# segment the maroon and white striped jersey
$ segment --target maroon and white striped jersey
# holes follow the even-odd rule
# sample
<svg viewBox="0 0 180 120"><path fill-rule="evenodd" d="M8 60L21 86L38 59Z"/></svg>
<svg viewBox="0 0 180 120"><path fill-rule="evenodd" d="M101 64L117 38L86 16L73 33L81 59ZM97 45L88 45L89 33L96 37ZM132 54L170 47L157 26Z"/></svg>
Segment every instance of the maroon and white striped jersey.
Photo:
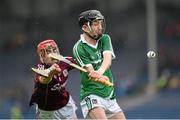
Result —
<svg viewBox="0 0 180 120"><path fill-rule="evenodd" d="M38 78L40 77L40 76L36 74L34 82L34 89L33 93L31 97L30 104L30 106L34 104L32 103L36 103L40 109L49 111L54 110L55 110L59 109L63 107L68 103L69 99L69 93L65 88L65 87L60 86L66 83L68 76L68 72L74 68L72 67L68 64L60 61L58 64L61 70L62 71L55 75L54 75L52 79L49 84L44 84L40 83ZM44 64L40 63L36 66L40 69L46 69L50 67L51 66ZM71 61L71 62L75 63L74 59L71 57L67 57L65 58Z"/></svg>

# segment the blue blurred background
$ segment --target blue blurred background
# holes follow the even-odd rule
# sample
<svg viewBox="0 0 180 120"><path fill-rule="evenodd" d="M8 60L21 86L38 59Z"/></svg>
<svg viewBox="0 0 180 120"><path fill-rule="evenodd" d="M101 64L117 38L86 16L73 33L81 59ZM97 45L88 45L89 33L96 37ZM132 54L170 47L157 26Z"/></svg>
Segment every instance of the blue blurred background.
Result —
<svg viewBox="0 0 180 120"><path fill-rule="evenodd" d="M78 17L79 13L85 10L94 9L100 10L106 19L106 31L111 37L116 57L112 64L112 68L114 76L118 102L128 119L170 119L168 118L180 119L180 57L179 53L180 49L180 0L152 0L154 3L149 0L64 0L0 0L0 118L18 118L31 119L35 117L34 107L29 108L28 104L33 88L33 83L34 75L30 69L32 67L38 62L38 57L36 51L36 46L41 40L50 38L56 40L60 49L61 54L65 56L69 55L72 56L72 47L79 38L81 32L78 25ZM78 107L77 114L79 118L83 118L79 104L79 95L80 87L79 70L73 70L70 74L67 87L71 93ZM157 56L153 59L149 59L145 56L148 50L155 50ZM154 67L151 69L151 65Z"/></svg>

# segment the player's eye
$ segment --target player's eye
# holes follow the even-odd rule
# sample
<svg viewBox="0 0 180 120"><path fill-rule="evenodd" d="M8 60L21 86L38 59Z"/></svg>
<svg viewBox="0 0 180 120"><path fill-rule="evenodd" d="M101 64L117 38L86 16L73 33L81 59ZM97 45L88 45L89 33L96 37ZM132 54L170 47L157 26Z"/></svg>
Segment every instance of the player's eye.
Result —
<svg viewBox="0 0 180 120"><path fill-rule="evenodd" d="M102 20L96 20L94 21L93 22L94 27L95 26L102 25Z"/></svg>
<svg viewBox="0 0 180 120"><path fill-rule="evenodd" d="M58 53L58 50L55 48L53 48L53 53Z"/></svg>
<svg viewBox="0 0 180 120"><path fill-rule="evenodd" d="M52 50L50 49L46 49L46 52L47 54L52 52Z"/></svg>
<svg viewBox="0 0 180 120"><path fill-rule="evenodd" d="M98 26L98 22L93 22L94 27L95 26Z"/></svg>

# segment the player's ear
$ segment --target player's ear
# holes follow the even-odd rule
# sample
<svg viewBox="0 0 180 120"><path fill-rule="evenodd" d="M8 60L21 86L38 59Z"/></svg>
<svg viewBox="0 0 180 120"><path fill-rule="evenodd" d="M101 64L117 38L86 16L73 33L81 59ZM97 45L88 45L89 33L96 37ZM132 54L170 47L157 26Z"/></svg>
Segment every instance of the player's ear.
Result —
<svg viewBox="0 0 180 120"><path fill-rule="evenodd" d="M89 27L85 24L82 26L82 30L85 32L90 32Z"/></svg>

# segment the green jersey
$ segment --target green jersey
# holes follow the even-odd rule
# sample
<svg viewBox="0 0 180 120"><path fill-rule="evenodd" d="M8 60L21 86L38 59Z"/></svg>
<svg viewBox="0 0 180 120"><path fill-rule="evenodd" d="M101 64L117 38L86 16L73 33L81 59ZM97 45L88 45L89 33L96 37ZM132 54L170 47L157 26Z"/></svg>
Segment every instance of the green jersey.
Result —
<svg viewBox="0 0 180 120"><path fill-rule="evenodd" d="M113 58L115 58L114 52L113 49L111 42L110 36L106 34L103 34L101 38L98 40L96 45L94 46L86 42L86 41L82 35L81 36L80 40L74 45L73 49L73 53L75 58L79 65L83 67L92 65L94 69L94 70L98 70L100 68L103 61L103 54L107 52L111 52ZM113 98L115 97L114 92L114 88L112 87L108 87L100 83L95 82L89 79L88 74L84 72L82 72L80 73L81 81L82 86L81 84L80 98L81 100L87 96L91 94L94 94L100 96L104 98ZM112 84L113 82L113 77L110 69L107 69L104 73L103 75L107 76Z"/></svg>

